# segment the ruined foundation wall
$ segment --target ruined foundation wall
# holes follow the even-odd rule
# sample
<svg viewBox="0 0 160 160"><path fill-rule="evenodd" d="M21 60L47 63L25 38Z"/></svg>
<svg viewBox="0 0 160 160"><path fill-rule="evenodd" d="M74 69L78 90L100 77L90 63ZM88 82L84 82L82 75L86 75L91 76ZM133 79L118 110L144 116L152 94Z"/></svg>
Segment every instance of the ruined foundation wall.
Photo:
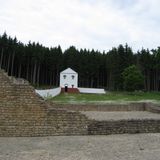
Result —
<svg viewBox="0 0 160 160"><path fill-rule="evenodd" d="M65 109L73 111L100 111L104 112L113 111L111 112L116 111L145 111L145 103L137 103L121 104L104 104L100 105L96 104L83 104L85 105L81 104L54 104L53 102L52 107L53 108L58 108Z"/></svg>
<svg viewBox="0 0 160 160"><path fill-rule="evenodd" d="M88 134L91 135L100 135L117 134L124 134L129 133L127 134L144 133L160 133L160 120L152 119L134 119L132 120L127 120L103 121L95 121L91 122L88 128Z"/></svg>
<svg viewBox="0 0 160 160"><path fill-rule="evenodd" d="M109 134L132 133L139 133L160 132L160 120L151 119L137 120L101 121L90 120L84 115L76 111L82 110L93 111L93 110L100 111L142 111L146 110L152 112L160 113L160 109L156 106L152 104L129 104L128 106L124 105L107 105L109 106L93 105L88 106L84 105L65 105L61 106L59 105L52 107L38 96L35 92L34 88L27 83L24 79L17 80L12 77L8 77L4 71L0 70L0 136L41 136L64 135L86 135Z"/></svg>

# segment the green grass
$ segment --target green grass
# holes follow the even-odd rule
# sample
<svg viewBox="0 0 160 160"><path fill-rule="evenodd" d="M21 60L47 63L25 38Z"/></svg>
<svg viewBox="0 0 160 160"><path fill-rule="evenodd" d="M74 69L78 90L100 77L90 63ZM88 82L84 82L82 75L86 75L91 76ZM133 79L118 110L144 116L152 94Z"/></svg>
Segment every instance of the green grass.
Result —
<svg viewBox="0 0 160 160"><path fill-rule="evenodd" d="M86 104L87 103L120 103L134 101L134 102L137 101L155 101L159 103L160 101L160 92L109 92L105 94L71 94L67 93L61 94L60 95L48 100L57 103L67 103L71 104L82 103Z"/></svg>

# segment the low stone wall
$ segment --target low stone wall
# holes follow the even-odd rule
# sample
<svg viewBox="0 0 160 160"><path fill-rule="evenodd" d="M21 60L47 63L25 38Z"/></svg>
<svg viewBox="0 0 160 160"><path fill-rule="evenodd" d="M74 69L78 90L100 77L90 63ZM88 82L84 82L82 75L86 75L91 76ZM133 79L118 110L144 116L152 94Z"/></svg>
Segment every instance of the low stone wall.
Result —
<svg viewBox="0 0 160 160"><path fill-rule="evenodd" d="M6 108L4 109L0 108L0 114L1 112L0 121L0 136L4 136L2 137L9 136L42 136L63 135L84 135L88 134L88 121L86 117L77 112L69 112L61 110L50 110L44 111L46 110L40 110L36 108L29 108L25 110L21 108L16 107L12 108Z"/></svg>
<svg viewBox="0 0 160 160"><path fill-rule="evenodd" d="M51 106L54 108L59 108L68 110L77 111L104 111L102 112L107 111L145 111L145 103L131 103L127 104L106 104L102 105L94 104L84 104L86 105L78 104L52 104Z"/></svg>
<svg viewBox="0 0 160 160"><path fill-rule="evenodd" d="M107 112L112 111L110 112L119 111L146 111L156 113L160 113L160 106L157 105L157 104L141 102L134 102L136 103L131 102L133 103L123 104L104 104L100 105L96 104L65 104L56 104L52 103L51 106L51 108L63 109L73 111L100 111Z"/></svg>
<svg viewBox="0 0 160 160"><path fill-rule="evenodd" d="M84 88L78 87L79 92L82 93L95 94L105 94L106 93L104 89L100 88Z"/></svg>
<svg viewBox="0 0 160 160"><path fill-rule="evenodd" d="M100 135L117 134L123 134L128 133L126 134L143 133L160 133L160 120L146 119L142 120L127 120L109 121L92 121L88 127L88 134L91 135Z"/></svg>
<svg viewBox="0 0 160 160"><path fill-rule="evenodd" d="M56 133L58 135L87 135L88 133L88 127L89 121L86 116L81 114L82 113L76 112L71 112L59 110L50 110L48 111L47 126L48 124L57 128L55 132L50 134L51 135L56 135L53 133Z"/></svg>
<svg viewBox="0 0 160 160"><path fill-rule="evenodd" d="M128 133L126 134L141 133L160 133L160 119L126 119L122 120L107 120L103 121L97 120L91 120L89 121L88 130L88 135L99 135L118 134L123 134ZM105 112L112 111L112 112L117 111L146 111L156 113L160 113L160 107L156 106L155 104L149 103L132 103L128 104L123 104L119 105L115 104L97 105L58 105L55 107L64 108L69 110L84 111L101 111Z"/></svg>
<svg viewBox="0 0 160 160"><path fill-rule="evenodd" d="M145 106L145 111L151 112L154 113L160 113L160 106L157 105L152 103L146 103Z"/></svg>
<svg viewBox="0 0 160 160"><path fill-rule="evenodd" d="M50 89L40 90L36 90L34 91L42 97L45 98L54 97L60 94L61 92L61 88L59 87L57 88Z"/></svg>

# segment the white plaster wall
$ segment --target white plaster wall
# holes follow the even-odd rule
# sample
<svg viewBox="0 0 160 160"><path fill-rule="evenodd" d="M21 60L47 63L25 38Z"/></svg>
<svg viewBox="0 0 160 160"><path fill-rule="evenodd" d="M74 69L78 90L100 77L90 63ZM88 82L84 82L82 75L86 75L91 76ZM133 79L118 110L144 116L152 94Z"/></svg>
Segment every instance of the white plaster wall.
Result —
<svg viewBox="0 0 160 160"><path fill-rule="evenodd" d="M61 73L60 76L60 87L64 88L66 84L68 87L68 88L72 88L72 85L74 85L73 89L74 88L77 88L78 86L78 74L72 73ZM75 76L73 80L72 78L72 74L73 75ZM66 76L65 80L64 77L62 76L66 75Z"/></svg>
<svg viewBox="0 0 160 160"><path fill-rule="evenodd" d="M61 90L61 88L59 87L57 88L52 89L40 90L36 90L34 91L42 97L45 98L50 97L54 97L60 94Z"/></svg>
<svg viewBox="0 0 160 160"><path fill-rule="evenodd" d="M106 93L104 89L94 88L78 88L80 93L88 93L101 94L105 94Z"/></svg>

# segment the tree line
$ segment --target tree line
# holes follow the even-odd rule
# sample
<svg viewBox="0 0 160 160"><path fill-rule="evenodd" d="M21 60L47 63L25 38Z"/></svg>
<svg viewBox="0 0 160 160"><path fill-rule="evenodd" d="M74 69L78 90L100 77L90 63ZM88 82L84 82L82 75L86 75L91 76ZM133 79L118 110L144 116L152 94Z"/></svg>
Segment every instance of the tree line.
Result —
<svg viewBox="0 0 160 160"><path fill-rule="evenodd" d="M114 47L107 52L102 52L92 49L93 50L83 49L77 49L73 45L64 51L62 51L61 46L53 47L46 47L41 44L29 41L27 45L17 40L17 38L12 38L5 33L0 36L0 68L4 69L11 76L27 79L32 85L37 86L43 86L43 85L52 87L59 86L59 75L61 71L69 67L78 72L79 80L78 85L81 87L89 87L104 88L108 90L123 90L123 79L122 74L125 69L131 65L135 65L140 71L144 75L143 90L148 91L160 91L160 47L150 50L146 49L142 49L134 54L132 48L127 45L128 44L122 45L121 44L117 47Z"/></svg>

